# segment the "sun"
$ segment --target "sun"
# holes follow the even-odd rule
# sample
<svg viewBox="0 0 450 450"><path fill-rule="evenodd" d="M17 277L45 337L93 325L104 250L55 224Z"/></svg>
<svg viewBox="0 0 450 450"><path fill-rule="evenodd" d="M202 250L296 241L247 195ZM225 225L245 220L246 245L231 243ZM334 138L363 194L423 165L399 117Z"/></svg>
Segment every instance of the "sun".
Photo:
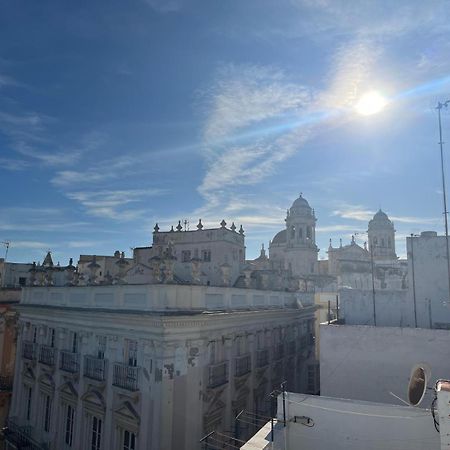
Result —
<svg viewBox="0 0 450 450"><path fill-rule="evenodd" d="M359 100L355 106L357 112L362 115L370 115L375 114L381 111L387 104L387 100L379 93L375 91L371 91L364 94Z"/></svg>

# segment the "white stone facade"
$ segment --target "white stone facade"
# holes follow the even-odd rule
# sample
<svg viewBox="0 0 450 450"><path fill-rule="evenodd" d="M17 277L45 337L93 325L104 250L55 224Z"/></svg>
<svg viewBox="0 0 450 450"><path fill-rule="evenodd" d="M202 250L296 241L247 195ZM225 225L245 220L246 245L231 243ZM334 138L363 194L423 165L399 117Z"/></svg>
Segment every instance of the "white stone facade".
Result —
<svg viewBox="0 0 450 450"><path fill-rule="evenodd" d="M268 414L267 394L286 379L291 390L306 390L308 366L314 363L314 308L311 295L286 292L202 286L148 284L74 287L39 287L25 288L21 305L14 391L9 425L11 442L25 430L31 431L27 439L41 449L46 442L51 449L140 450L193 450L199 448L199 439L210 430L230 430L234 425L234 416L243 408ZM251 430L242 426L240 437L247 437Z"/></svg>

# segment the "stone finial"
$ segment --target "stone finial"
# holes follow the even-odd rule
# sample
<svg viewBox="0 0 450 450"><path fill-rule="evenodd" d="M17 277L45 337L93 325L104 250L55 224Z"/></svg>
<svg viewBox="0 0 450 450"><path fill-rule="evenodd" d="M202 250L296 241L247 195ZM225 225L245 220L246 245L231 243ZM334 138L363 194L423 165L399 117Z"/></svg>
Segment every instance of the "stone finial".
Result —
<svg viewBox="0 0 450 450"><path fill-rule="evenodd" d="M342 248L342 238L340 238L340 248Z"/></svg>
<svg viewBox="0 0 450 450"><path fill-rule="evenodd" d="M70 258L69 261L69 267L72 267L73 265L73 258Z"/></svg>
<svg viewBox="0 0 450 450"><path fill-rule="evenodd" d="M202 220L200 218L197 226L198 231L199 230L202 230L203 228Z"/></svg>
<svg viewBox="0 0 450 450"><path fill-rule="evenodd" d="M364 250L368 251L367 250L367 243L365 240L364 245Z"/></svg>
<svg viewBox="0 0 450 450"><path fill-rule="evenodd" d="M172 224L170 231L170 232L174 232L174 228Z"/></svg>
<svg viewBox="0 0 450 450"><path fill-rule="evenodd" d="M226 221L223 219L220 224L221 226L221 228L225 228L226 226Z"/></svg>
<svg viewBox="0 0 450 450"><path fill-rule="evenodd" d="M351 243L352 245L355 244L355 237L353 234L352 237Z"/></svg>
<svg viewBox="0 0 450 450"><path fill-rule="evenodd" d="M239 232L242 236L244 234L244 230L242 226L243 225L240 225Z"/></svg>
<svg viewBox="0 0 450 450"><path fill-rule="evenodd" d="M332 246L332 240L330 237L329 242L329 247L331 250Z"/></svg>
<svg viewBox="0 0 450 450"><path fill-rule="evenodd" d="M159 229L160 229L158 225L158 223L156 223L154 228L154 232L157 233L158 233Z"/></svg>
<svg viewBox="0 0 450 450"><path fill-rule="evenodd" d="M181 232L182 230L181 220L180 219L176 228L178 232Z"/></svg>
<svg viewBox="0 0 450 450"><path fill-rule="evenodd" d="M231 231L235 232L236 228L235 224L234 223L233 221L231 226L231 228L230 226Z"/></svg>

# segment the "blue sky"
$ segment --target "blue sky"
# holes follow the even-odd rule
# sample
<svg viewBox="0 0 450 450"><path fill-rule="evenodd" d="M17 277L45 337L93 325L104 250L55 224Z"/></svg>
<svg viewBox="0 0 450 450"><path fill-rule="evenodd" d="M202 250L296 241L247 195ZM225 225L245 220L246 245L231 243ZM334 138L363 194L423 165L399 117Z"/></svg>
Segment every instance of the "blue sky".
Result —
<svg viewBox="0 0 450 450"><path fill-rule="evenodd" d="M317 212L317 240L323 258L330 239L349 241L352 233L366 231L368 218L380 207L394 219L398 237L398 253L404 256L404 236L430 229L442 232L442 198L438 147L436 103L450 96L450 3L446 1L291 0L116 0L87 2L0 0L0 240L11 240L10 261L40 261L49 248L61 265L83 253L107 254L149 244L155 221L164 229L186 217L194 227L200 217L208 226L217 226L222 219L244 225L248 257L258 256L260 243L267 243L284 225L285 211L301 191ZM359 116L354 108L361 96L374 89L390 100L386 108L377 115ZM450 114L443 114L444 133L450 142Z"/></svg>

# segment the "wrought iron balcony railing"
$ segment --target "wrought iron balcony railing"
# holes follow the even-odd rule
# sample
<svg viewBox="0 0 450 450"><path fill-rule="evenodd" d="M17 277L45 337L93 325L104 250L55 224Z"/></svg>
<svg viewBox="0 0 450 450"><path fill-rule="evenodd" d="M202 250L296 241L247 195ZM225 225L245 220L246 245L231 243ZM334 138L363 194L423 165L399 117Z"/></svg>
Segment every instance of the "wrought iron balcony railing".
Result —
<svg viewBox="0 0 450 450"><path fill-rule="evenodd" d="M60 353L60 366L59 366L61 370L72 373L77 373L79 370L79 355L80 354L62 350Z"/></svg>
<svg viewBox="0 0 450 450"><path fill-rule="evenodd" d="M284 356L284 343L279 343L274 346L274 350L273 359L276 360L282 359Z"/></svg>
<svg viewBox="0 0 450 450"><path fill-rule="evenodd" d="M220 363L209 366L208 371L209 369L209 374L208 387L212 388L220 386L228 382L228 363L229 362L225 361Z"/></svg>
<svg viewBox="0 0 450 450"><path fill-rule="evenodd" d="M250 372L251 370L251 358L249 354L242 356L240 356L235 358L235 376L237 377L242 376Z"/></svg>
<svg viewBox="0 0 450 450"><path fill-rule="evenodd" d="M39 362L49 366L53 366L55 363L55 357L56 353L55 348L45 345L41 345L39 351Z"/></svg>
<svg viewBox="0 0 450 450"><path fill-rule="evenodd" d="M292 340L287 343L287 353L288 355L292 355L295 354L296 350L296 342Z"/></svg>
<svg viewBox="0 0 450 450"><path fill-rule="evenodd" d="M3 431L7 445L7 448L12 448L32 450L48 450L49 447L48 443L36 438L34 430L31 426L20 426L17 419L13 418L8 418L6 421L6 426Z"/></svg>
<svg viewBox="0 0 450 450"><path fill-rule="evenodd" d="M102 381L106 380L106 365L107 361L105 359L101 359L90 355L85 355L84 360L84 376L95 380Z"/></svg>
<svg viewBox="0 0 450 450"><path fill-rule="evenodd" d="M34 343L30 341L23 341L22 346L22 354L23 358L31 360L35 360L36 358L36 351L37 345Z"/></svg>
<svg viewBox="0 0 450 450"><path fill-rule="evenodd" d="M261 350L257 350L257 357L256 364L258 368L264 367L268 365L269 361L269 353L267 349L263 349Z"/></svg>
<svg viewBox="0 0 450 450"><path fill-rule="evenodd" d="M136 391L139 390L139 381L140 367L134 366L130 366L126 364L122 363L114 363L113 370L113 385L118 387L132 391Z"/></svg>

